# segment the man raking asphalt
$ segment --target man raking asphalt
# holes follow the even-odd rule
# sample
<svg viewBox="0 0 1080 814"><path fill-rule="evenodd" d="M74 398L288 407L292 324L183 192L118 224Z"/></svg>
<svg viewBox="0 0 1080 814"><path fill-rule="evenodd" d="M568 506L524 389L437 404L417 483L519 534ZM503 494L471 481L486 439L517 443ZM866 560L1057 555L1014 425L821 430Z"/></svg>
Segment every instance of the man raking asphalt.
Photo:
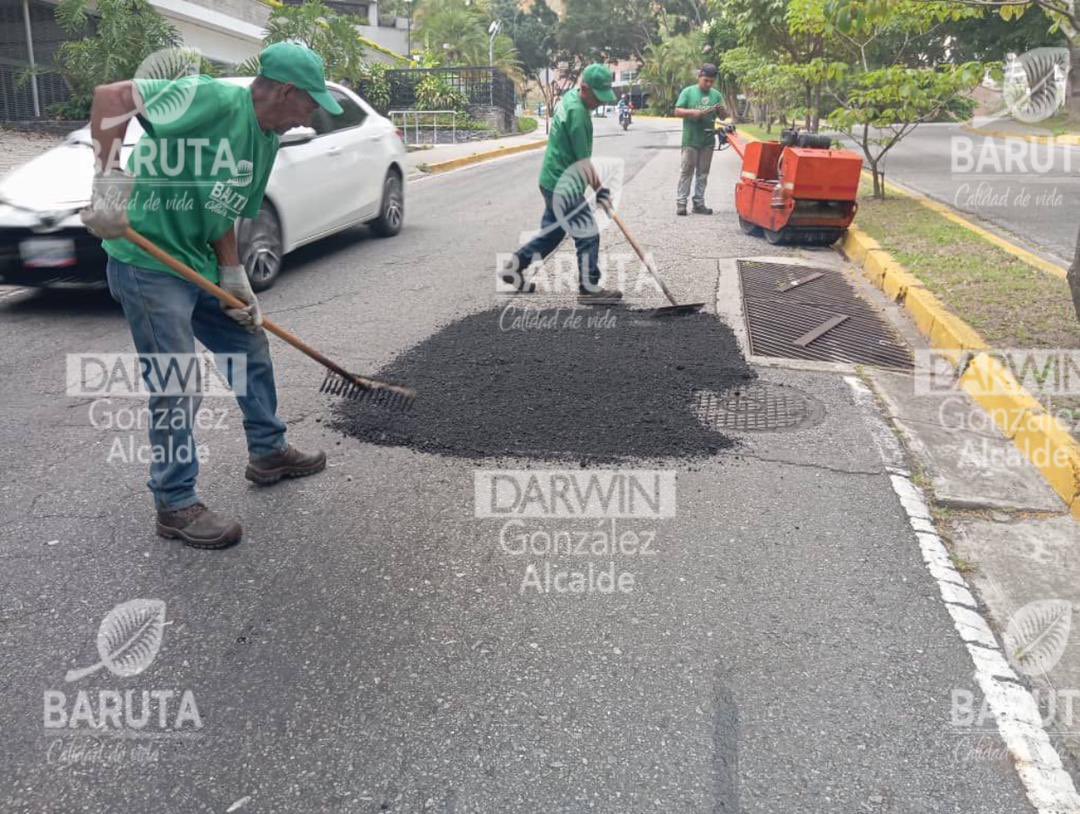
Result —
<svg viewBox="0 0 1080 814"><path fill-rule="evenodd" d="M274 373L259 306L238 253L235 221L257 215L283 132L309 123L319 106L334 116L343 112L326 88L323 61L314 51L295 43L276 43L262 51L259 75L248 88L199 76L170 80L135 79L97 87L90 116L96 163L91 206L81 215L85 225L101 239L108 256L107 277L110 293L122 305L138 354L193 355L196 338L214 354L234 354L246 357L246 381L240 389L229 375L243 416L249 456L245 477L259 485L314 474L325 469L325 453L303 453L287 443L285 425L278 416ZM199 402L198 396L165 394L148 378L152 459L149 484L157 512L156 533L201 548L221 548L240 541L241 524L207 508L197 496L198 455L194 454L193 421ZM122 237L129 227L248 305L224 310L216 298L171 272L168 266ZM130 117L137 115L145 132L128 163L129 173L120 169L119 151Z"/></svg>
<svg viewBox="0 0 1080 814"><path fill-rule="evenodd" d="M565 93L555 111L539 182L544 208L540 231L529 243L517 250L498 273L504 284L523 294L535 291L534 282L525 279L526 268L550 256L569 233L574 239L579 271L579 299L584 302L610 302L622 299L622 291L602 287L599 265L599 231L585 195L586 187L593 188L598 206L610 202L610 191L604 187L592 162L593 136L591 112L602 104L616 103L611 72L604 65L592 64L583 71L580 87Z"/></svg>

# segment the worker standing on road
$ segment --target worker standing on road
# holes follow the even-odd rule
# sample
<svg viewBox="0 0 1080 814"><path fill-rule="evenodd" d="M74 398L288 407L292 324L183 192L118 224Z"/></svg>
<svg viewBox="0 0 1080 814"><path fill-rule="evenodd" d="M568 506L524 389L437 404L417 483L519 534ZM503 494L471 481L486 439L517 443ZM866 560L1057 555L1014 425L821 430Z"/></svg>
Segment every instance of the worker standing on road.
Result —
<svg viewBox="0 0 1080 814"><path fill-rule="evenodd" d="M714 211L705 205L704 197L713 154L716 116L724 104L722 95L713 87L718 71L715 65L705 63L699 71L698 82L683 89L677 99L675 115L683 119L681 167L677 191L677 215L683 216L687 215L687 203L693 180L693 213L711 215Z"/></svg>
<svg viewBox="0 0 1080 814"><path fill-rule="evenodd" d="M319 106L335 116L343 111L326 89L322 58L303 45L279 42L262 51L259 75L248 88L198 75L169 80L134 79L96 87L90 116L97 164L90 207L82 212L83 223L103 241L108 256L107 277L110 293L122 305L138 353L192 358L196 338L212 352L246 357L245 386L230 380L243 415L249 456L245 477L261 485L324 470L325 453L304 454L286 442L286 427L277 414L276 384L259 306L239 256L235 231L236 219L257 216L283 132L309 123ZM151 462L149 486L157 509L156 533L198 548L221 548L240 541L241 525L207 508L195 493L199 464L192 433L199 397L167 393L147 376L143 377L149 393ZM249 305L244 309L224 310L217 299L180 277L123 237L128 226ZM128 162L129 173L120 169L119 149L130 118L137 114L145 132Z"/></svg>
<svg viewBox="0 0 1080 814"><path fill-rule="evenodd" d="M601 288L599 264L599 234L592 211L585 197L585 186L595 189L597 205L610 204L610 191L603 186L592 162L593 130L590 112L603 103L614 104L617 98L611 87L613 80L611 72L602 64L591 64L583 72L580 87L566 92L555 110L539 183L545 206L539 234L516 252L500 270L501 280L521 293L531 293L535 287L523 279L524 271L535 261L545 259L558 247L569 231L575 242L579 274L579 299L583 301L608 301L622 299L621 291Z"/></svg>

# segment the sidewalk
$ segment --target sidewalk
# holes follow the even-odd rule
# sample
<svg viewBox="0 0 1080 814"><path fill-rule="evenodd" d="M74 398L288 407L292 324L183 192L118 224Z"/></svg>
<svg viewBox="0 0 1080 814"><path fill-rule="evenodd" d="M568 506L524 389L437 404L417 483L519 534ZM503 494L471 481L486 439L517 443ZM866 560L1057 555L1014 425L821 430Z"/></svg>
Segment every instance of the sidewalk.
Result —
<svg viewBox="0 0 1080 814"><path fill-rule="evenodd" d="M16 167L28 161L49 149L61 143L62 139L58 136L5 129L0 129L0 178Z"/></svg>
<svg viewBox="0 0 1080 814"><path fill-rule="evenodd" d="M430 171L430 167L447 162L505 149L526 147L546 141L547 136L542 121L537 129L531 133L455 144L443 144L411 151L407 154L408 174L410 179L422 176Z"/></svg>
<svg viewBox="0 0 1080 814"><path fill-rule="evenodd" d="M1036 123L1030 124L1016 120L1009 116L995 116L991 117L975 117L970 123L962 126L967 132L997 138L1015 138L1044 143L1051 142L1064 145L1080 146L1080 134L1073 132L1059 132Z"/></svg>

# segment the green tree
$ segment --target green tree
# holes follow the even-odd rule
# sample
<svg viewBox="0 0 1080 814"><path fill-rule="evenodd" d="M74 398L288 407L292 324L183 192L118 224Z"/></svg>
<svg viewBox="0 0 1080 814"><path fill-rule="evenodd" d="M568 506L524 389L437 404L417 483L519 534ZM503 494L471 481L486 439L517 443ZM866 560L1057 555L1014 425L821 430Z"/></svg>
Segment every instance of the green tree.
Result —
<svg viewBox="0 0 1080 814"><path fill-rule="evenodd" d="M660 40L660 19L651 5L638 0L567 0L565 13L557 29L560 60L566 62L570 72L568 78L575 79L578 71L590 63L632 58L643 62L646 49Z"/></svg>
<svg viewBox="0 0 1080 814"><path fill-rule="evenodd" d="M791 66L774 63L757 54L751 48L739 47L725 52L721 57L720 69L727 76L731 77L734 84L746 98L755 122L771 131L773 124L778 121L786 125L786 112L799 103L804 83L790 70ZM735 99L733 95L728 102L729 111L734 116Z"/></svg>
<svg viewBox="0 0 1080 814"><path fill-rule="evenodd" d="M922 123L948 117L959 100L979 85L988 68L980 62L922 67L906 64L903 49L879 47L883 42L901 37L905 43L919 39L944 23L963 19L974 13L954 3L937 0L889 0L888 4L877 0L792 0L791 26L796 31L815 34L831 40L848 56L849 62L812 62L799 68L827 85L838 106L829 117L829 123L851 137L863 152L872 172L874 197L885 197L882 162L891 150Z"/></svg>
<svg viewBox="0 0 1080 814"><path fill-rule="evenodd" d="M95 34L89 34L90 0L62 0L56 10L57 21L67 34L75 38L64 42L58 49L54 58L55 69L65 80L71 91L69 100L53 109L53 113L69 119L85 119L89 116L93 93L96 86L134 77L138 69L149 56L163 49L178 49L157 64L154 73L165 78L173 70L186 73L193 60L197 66L201 61L197 54L180 49L181 40L175 29L144 0L96 0L97 25Z"/></svg>
<svg viewBox="0 0 1080 814"><path fill-rule="evenodd" d="M510 38L516 50L521 69L521 90L526 97L531 84L536 83L548 104L553 103L554 85L548 81L548 69L556 62L557 46L556 30L558 25L558 17L544 0L534 0L529 9L522 9L515 0L495 0L492 9L493 16L502 23L502 32Z"/></svg>
<svg viewBox="0 0 1080 814"><path fill-rule="evenodd" d="M694 80L702 62L705 37L700 31L694 33L669 36L646 49L640 75L642 83L650 89L649 108L663 115L671 115L680 91Z"/></svg>
<svg viewBox="0 0 1080 814"><path fill-rule="evenodd" d="M365 50L355 28L355 21L350 17L336 13L320 0L307 0L300 6L276 5L271 13L264 42L268 45L279 41L295 41L303 43L320 55L324 60L327 77L334 81L343 81L356 86L362 81L367 71L364 59ZM237 71L245 75L254 75L258 70L258 57L253 57L240 65Z"/></svg>
<svg viewBox="0 0 1080 814"><path fill-rule="evenodd" d="M488 29L492 21L490 7L484 4L472 3L465 0L427 0L417 13L418 36L427 51L441 64L447 66L486 66L491 62L505 73L518 80L522 78L518 54L512 39L506 33L498 33L493 44L493 53L489 55L489 40Z"/></svg>
<svg viewBox="0 0 1080 814"><path fill-rule="evenodd" d="M1005 21L1018 21L1031 12L1042 12L1051 22L1050 33L1060 33L1066 38L1070 54L1070 67L1066 97L1068 109L1074 115L1080 115L1080 5L1073 0L946 0L949 2L989 13L997 13Z"/></svg>

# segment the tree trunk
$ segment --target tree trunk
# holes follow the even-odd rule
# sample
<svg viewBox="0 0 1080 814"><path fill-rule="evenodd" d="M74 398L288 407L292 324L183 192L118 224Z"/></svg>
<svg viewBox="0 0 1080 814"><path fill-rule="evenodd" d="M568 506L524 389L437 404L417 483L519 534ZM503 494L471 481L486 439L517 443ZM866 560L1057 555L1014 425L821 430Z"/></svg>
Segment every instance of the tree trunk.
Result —
<svg viewBox="0 0 1080 814"><path fill-rule="evenodd" d="M1080 319L1080 234L1078 234L1076 246L1073 260L1068 270L1067 277L1075 310L1079 321Z"/></svg>
<svg viewBox="0 0 1080 814"><path fill-rule="evenodd" d="M884 177L884 173L880 171L877 161L870 161L873 180L873 197L877 200L884 200L885 196Z"/></svg>
<svg viewBox="0 0 1080 814"><path fill-rule="evenodd" d="M1070 62L1070 70L1067 78L1066 99L1066 109L1071 117L1080 118L1080 33L1076 37L1070 38L1069 48Z"/></svg>

